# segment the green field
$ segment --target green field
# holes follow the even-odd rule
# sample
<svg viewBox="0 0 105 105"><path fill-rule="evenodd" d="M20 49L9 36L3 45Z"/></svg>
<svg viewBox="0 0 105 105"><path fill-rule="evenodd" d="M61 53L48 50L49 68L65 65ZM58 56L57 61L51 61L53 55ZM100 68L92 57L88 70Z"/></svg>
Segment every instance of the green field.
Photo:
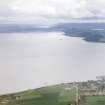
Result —
<svg viewBox="0 0 105 105"><path fill-rule="evenodd" d="M21 93L18 93L15 95L20 96L20 99L16 99L8 100L10 101L4 104L3 102L3 104L1 103L0 105L67 105L74 102L75 100L75 89L71 88L73 89L66 89L64 85L58 85L54 86L50 86L37 89L33 90L29 90Z"/></svg>
<svg viewBox="0 0 105 105"><path fill-rule="evenodd" d="M86 97L86 102L85 103L81 103L81 105L105 105L105 96L88 96L90 97Z"/></svg>
<svg viewBox="0 0 105 105"><path fill-rule="evenodd" d="M0 96L0 105L70 105L70 104L75 102L76 89L74 88L68 88L68 86L63 84L58 85L50 86L49 86L36 89L32 90L28 90L23 92L7 95L3 96ZM105 96L87 96L84 101L82 100L79 105L105 105ZM14 95L15 97L15 98L11 96ZM17 97L19 98L16 98Z"/></svg>

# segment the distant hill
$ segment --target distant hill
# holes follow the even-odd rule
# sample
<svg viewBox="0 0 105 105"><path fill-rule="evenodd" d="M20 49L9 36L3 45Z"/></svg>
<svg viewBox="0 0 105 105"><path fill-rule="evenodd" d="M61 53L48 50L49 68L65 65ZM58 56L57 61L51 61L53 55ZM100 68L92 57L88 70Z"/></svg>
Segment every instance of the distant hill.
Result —
<svg viewBox="0 0 105 105"><path fill-rule="evenodd" d="M60 25L53 27L57 30L58 28L59 31L63 31L65 34L66 35L72 37L82 37L84 40L92 42L101 42L105 43L105 23L67 23L65 24L58 24Z"/></svg>
<svg viewBox="0 0 105 105"><path fill-rule="evenodd" d="M38 27L40 26L29 24L31 25L27 24L1 24L0 27L0 33L9 33L24 32L45 32L60 31L66 33L63 35L66 35L72 37L81 37L85 40L89 42L89 41L92 42L98 42L105 43L105 23L61 23L63 24L58 24L54 26L50 27Z"/></svg>

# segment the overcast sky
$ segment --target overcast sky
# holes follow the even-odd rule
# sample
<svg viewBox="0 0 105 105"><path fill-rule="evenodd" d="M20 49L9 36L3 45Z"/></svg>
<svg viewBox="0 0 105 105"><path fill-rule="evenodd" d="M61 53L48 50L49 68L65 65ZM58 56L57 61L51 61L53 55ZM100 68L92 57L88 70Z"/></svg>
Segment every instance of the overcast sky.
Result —
<svg viewBox="0 0 105 105"><path fill-rule="evenodd" d="M97 18L99 22L100 21L104 21L105 17L105 0L0 0L0 23L36 23L40 24L49 23L55 23L59 22L72 21L76 20L77 21L78 19L81 20L96 21Z"/></svg>

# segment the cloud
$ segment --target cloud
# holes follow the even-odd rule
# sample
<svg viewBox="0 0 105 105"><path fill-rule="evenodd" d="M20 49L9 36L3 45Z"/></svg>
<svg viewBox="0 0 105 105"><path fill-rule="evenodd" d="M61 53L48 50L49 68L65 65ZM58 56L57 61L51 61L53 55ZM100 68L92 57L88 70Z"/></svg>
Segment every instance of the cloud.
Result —
<svg viewBox="0 0 105 105"><path fill-rule="evenodd" d="M33 23L50 23L66 21L85 19L93 19L91 20L100 19L105 19L105 0L4 0L3 2L1 1L0 9L1 7L2 9L2 11L0 11L0 14L3 19L7 14L7 20L5 18L4 21L9 21L10 20L12 22L17 22L17 23L21 22L26 23L24 22ZM2 5L4 6L1 6Z"/></svg>

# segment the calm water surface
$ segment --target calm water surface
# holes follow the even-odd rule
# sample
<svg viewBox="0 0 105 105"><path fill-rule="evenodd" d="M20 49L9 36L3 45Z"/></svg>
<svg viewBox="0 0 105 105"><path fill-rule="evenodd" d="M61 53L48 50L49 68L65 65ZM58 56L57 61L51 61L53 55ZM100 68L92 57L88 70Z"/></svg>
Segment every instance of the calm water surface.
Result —
<svg viewBox="0 0 105 105"><path fill-rule="evenodd" d="M98 75L104 75L105 73L105 44L99 43L89 43L85 41L80 38L76 38L64 36L64 34L59 32L49 32L47 33L10 33L0 34L0 94L25 90L26 89L36 88L44 85L48 85L58 83L83 80L92 79L94 79Z"/></svg>

